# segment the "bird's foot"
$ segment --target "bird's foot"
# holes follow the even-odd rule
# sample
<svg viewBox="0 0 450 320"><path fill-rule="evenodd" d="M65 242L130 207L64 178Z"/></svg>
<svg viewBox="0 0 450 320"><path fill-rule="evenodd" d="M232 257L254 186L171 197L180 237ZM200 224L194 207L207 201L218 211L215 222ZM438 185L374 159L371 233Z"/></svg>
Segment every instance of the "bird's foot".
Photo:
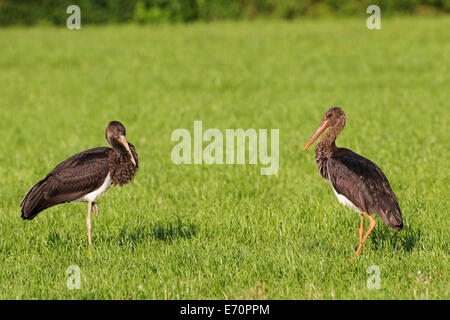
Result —
<svg viewBox="0 0 450 320"><path fill-rule="evenodd" d="M94 201L93 206L94 215L97 217L98 217L98 206Z"/></svg>
<svg viewBox="0 0 450 320"><path fill-rule="evenodd" d="M355 251L355 253L350 260L350 264L352 264L357 256L359 256L359 253L356 253Z"/></svg>
<svg viewBox="0 0 450 320"><path fill-rule="evenodd" d="M355 252L353 256L350 260L350 263L353 263L354 259L358 256L360 255L362 246L362 244L361 242L358 248Z"/></svg>

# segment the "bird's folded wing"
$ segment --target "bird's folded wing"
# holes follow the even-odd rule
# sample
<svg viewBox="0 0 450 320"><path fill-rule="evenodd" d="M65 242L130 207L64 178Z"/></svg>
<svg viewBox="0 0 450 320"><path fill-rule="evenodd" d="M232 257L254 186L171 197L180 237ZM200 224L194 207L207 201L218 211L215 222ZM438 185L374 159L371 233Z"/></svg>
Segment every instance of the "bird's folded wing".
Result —
<svg viewBox="0 0 450 320"><path fill-rule="evenodd" d="M333 155L328 161L328 166L330 181L337 193L344 195L347 198L354 204L360 208L366 207L367 210L378 214L380 210L385 211L385 207L392 205L398 208L398 202L390 186L387 178L378 166L371 161L347 149L340 149L343 151ZM385 204L383 202L390 202Z"/></svg>
<svg viewBox="0 0 450 320"><path fill-rule="evenodd" d="M66 160L60 164L45 178L47 186L45 196L47 199L54 198L60 198L61 202L73 201L86 194L98 189L103 183L109 171L109 165L108 156L109 148L95 148L78 154Z"/></svg>

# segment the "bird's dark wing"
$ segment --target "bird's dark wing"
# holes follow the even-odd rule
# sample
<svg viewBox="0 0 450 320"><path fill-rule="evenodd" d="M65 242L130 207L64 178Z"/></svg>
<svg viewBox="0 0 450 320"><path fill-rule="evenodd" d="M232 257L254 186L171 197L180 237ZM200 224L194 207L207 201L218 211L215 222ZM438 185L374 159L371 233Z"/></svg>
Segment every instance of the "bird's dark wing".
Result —
<svg viewBox="0 0 450 320"><path fill-rule="evenodd" d="M330 181L337 193L342 194L364 212L377 214L386 224L395 229L401 229L403 224L401 211L396 197L390 186L388 180L380 168L373 162L359 155L348 149L340 148L327 160L327 168Z"/></svg>
<svg viewBox="0 0 450 320"><path fill-rule="evenodd" d="M22 210L22 218L27 219L32 219L41 211L50 207L61 203L73 201L99 188L103 183L109 171L109 163L108 156L112 149L105 147L101 147L84 151L69 158L58 165L42 180L32 187L25 196L21 204Z"/></svg>

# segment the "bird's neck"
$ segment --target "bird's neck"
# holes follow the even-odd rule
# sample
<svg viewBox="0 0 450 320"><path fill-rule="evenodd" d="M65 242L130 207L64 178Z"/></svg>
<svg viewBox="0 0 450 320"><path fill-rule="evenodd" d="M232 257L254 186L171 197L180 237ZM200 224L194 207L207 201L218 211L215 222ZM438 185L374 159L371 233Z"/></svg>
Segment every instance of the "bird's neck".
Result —
<svg viewBox="0 0 450 320"><path fill-rule="evenodd" d="M326 165L326 161L331 157L334 151L338 149L335 144L335 141L337 137L343 129L345 125L345 117L343 117L334 125L330 127L330 129L325 132L318 143L315 150L315 159L320 172L323 177L327 179Z"/></svg>
<svg viewBox="0 0 450 320"><path fill-rule="evenodd" d="M112 144L112 149L114 150L115 154L116 157L118 161L127 161L128 158L129 160L129 156L124 146L123 145L118 143L117 145Z"/></svg>
<svg viewBox="0 0 450 320"><path fill-rule="evenodd" d="M109 164L112 183L114 185L119 185L121 186L131 181L135 175L138 169L130 160L130 157L124 147L115 149L114 146L109 155Z"/></svg>

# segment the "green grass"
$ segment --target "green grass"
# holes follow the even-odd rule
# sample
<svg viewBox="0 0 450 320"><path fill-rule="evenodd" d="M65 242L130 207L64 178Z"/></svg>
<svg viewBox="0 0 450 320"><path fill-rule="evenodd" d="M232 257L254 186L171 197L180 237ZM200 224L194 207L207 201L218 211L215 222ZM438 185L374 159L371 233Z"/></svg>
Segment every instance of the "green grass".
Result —
<svg viewBox="0 0 450 320"><path fill-rule="evenodd" d="M450 17L384 19L381 30L367 30L364 19L284 22L223 23L144 27L130 26L84 27L79 31L48 27L0 29L0 118L2 122L0 152L0 299L236 299L449 299L449 169L450 33ZM398 234L379 222L354 264L348 263L358 243L359 215L338 203L329 184L322 180L314 162L313 151L300 152L330 106L340 105L347 113L347 126L336 142L374 161L383 169L396 193L404 216L405 228ZM100 215L93 218L93 246L88 249L85 223L87 204L63 204L43 212L33 221L21 221L19 204L26 191L61 161L82 150L107 144L103 132L109 120L121 120L127 128L127 138L137 146L141 167L134 181L122 188L111 188L99 202ZM280 168L278 176L260 176L260 165L176 165L171 162L171 132L178 127L192 130L194 120L203 120L203 128L280 128ZM82 277L81 290L67 290L68 266L79 265ZM380 266L381 290L369 290L366 285L369 265Z"/></svg>

